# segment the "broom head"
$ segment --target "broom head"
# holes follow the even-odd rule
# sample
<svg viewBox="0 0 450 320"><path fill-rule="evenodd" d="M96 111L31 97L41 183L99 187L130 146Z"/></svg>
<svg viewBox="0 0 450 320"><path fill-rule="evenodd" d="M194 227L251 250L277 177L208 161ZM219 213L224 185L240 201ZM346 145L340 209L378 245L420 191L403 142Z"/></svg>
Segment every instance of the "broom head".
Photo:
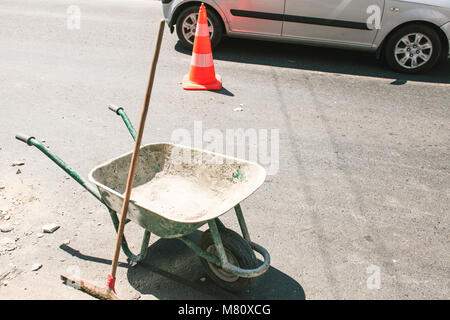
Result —
<svg viewBox="0 0 450 320"><path fill-rule="evenodd" d="M92 283L79 278L73 277L72 276L63 274L61 278L65 284L74 288L80 290L93 296L99 299L106 300L121 300L119 296L115 293L114 288L112 283L112 287L108 286L99 286ZM110 280L108 277L108 284L112 282Z"/></svg>

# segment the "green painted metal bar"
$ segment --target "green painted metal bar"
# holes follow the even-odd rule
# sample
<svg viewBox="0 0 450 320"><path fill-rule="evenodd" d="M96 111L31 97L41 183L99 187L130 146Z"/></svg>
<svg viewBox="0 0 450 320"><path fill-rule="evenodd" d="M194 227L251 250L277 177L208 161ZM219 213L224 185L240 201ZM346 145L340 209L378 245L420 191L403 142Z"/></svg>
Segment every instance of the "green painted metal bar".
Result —
<svg viewBox="0 0 450 320"><path fill-rule="evenodd" d="M149 242L150 240L151 232L147 230L145 230L143 238L141 244L141 249L139 254L137 255L133 254L131 250L129 249L125 236L123 236L121 246L123 251L128 258L132 261L136 263L140 262L140 261L144 260L147 254ZM109 213L116 231L117 233L119 226L119 219L116 212L110 209L109 208Z"/></svg>
<svg viewBox="0 0 450 320"><path fill-rule="evenodd" d="M215 220L213 219L214 220L209 220L208 223L215 246L221 263L220 266L222 266L226 264L228 264L228 260L226 254L218 228Z"/></svg>
<svg viewBox="0 0 450 320"><path fill-rule="evenodd" d="M115 229L118 230L119 222L116 212L110 209L108 206L103 200L97 188L84 179L76 172L71 168L60 158L49 150L38 140L36 138L22 135L17 135L16 138L26 143L30 146L34 146L42 152L68 174L84 188L106 206L109 212ZM145 258L147 253L151 232L145 230L141 245L141 249L138 255L133 254L129 248L124 236L122 243L122 248L127 257L134 262L140 262ZM126 219L128 223L130 220Z"/></svg>
<svg viewBox="0 0 450 320"><path fill-rule="evenodd" d="M261 275L269 269L270 265L270 256L267 250L259 245L255 243L251 242L250 245L252 249L258 252L263 256L264 260L262 264L258 267L254 269L244 269L236 266L232 264L227 261L224 263L217 257L200 248L195 242L185 236L183 237L177 238L187 245L190 248L199 256L231 273L244 278L250 278L257 277ZM214 220L211 220L214 226ZM213 231L211 230L211 231L213 235ZM214 234L213 237L214 240Z"/></svg>
<svg viewBox="0 0 450 320"><path fill-rule="evenodd" d="M190 248L199 256L205 259L210 262L215 264L221 267L221 263L218 257L213 255L202 249L193 241L185 236L183 237L177 238L187 245Z"/></svg>
<svg viewBox="0 0 450 320"><path fill-rule="evenodd" d="M137 133L129 118L125 112L123 107L114 105L113 104L109 104L108 107L109 109L118 115L120 115L127 128L134 140L136 140Z"/></svg>
<svg viewBox="0 0 450 320"><path fill-rule="evenodd" d="M103 203L104 203L102 198L97 188L84 179L64 162L64 161L54 154L49 150L38 140L32 137L27 140L28 145L34 146L42 152L51 160L55 163L64 171L68 174L84 188L96 198Z"/></svg>
<svg viewBox="0 0 450 320"><path fill-rule="evenodd" d="M251 242L250 236L248 230L240 205L241 204L238 204L235 206L235 210L240 227L244 238L246 240L249 242Z"/></svg>
<svg viewBox="0 0 450 320"><path fill-rule="evenodd" d="M209 220L208 222L215 245L216 249L219 254L220 264L215 264L221 267L225 270L241 277L249 278L256 277L264 273L270 266L270 256L267 250L255 243L248 241L253 250L257 251L264 257L264 261L258 268L252 269L243 269L232 264L228 261L224 247L222 241L220 234L218 225L223 225L221 221L215 221L219 219ZM241 226L245 230L247 230L241 209L238 203L236 212ZM248 231L243 231L243 233L246 233L249 239Z"/></svg>
<svg viewBox="0 0 450 320"><path fill-rule="evenodd" d="M179 238L198 255L212 263L213 263L227 271L241 277L248 278L258 277L264 273L270 266L270 255L266 249L255 243L248 241L252 249L260 253L264 259L263 263L258 267L254 269L243 269L232 264L228 261L220 235L219 229L224 228L223 223L217 218L208 222L210 229L219 257L210 254L196 245L193 241L185 237ZM240 212L241 216L242 212Z"/></svg>
<svg viewBox="0 0 450 320"><path fill-rule="evenodd" d="M117 111L118 113L121 117L127 128L134 140L136 140L136 135L137 135L136 131L133 126L129 118L123 109L123 108Z"/></svg>
<svg viewBox="0 0 450 320"><path fill-rule="evenodd" d="M264 257L264 261L258 268L252 269L243 269L233 265L228 262L222 266L223 269L238 276L246 278L250 278L257 277L261 275L269 269L270 265L270 256L267 250L257 244L252 242L251 245L252 249L260 253Z"/></svg>
<svg viewBox="0 0 450 320"><path fill-rule="evenodd" d="M219 229L226 229L226 228L222 221L218 218L215 219L217 225Z"/></svg>

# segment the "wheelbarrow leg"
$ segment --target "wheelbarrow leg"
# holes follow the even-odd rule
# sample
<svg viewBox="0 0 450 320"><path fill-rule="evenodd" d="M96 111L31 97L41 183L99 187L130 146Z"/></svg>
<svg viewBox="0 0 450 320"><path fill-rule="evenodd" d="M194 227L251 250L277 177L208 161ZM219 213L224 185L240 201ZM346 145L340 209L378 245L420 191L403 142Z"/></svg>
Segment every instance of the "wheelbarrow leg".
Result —
<svg viewBox="0 0 450 320"><path fill-rule="evenodd" d="M215 219L215 220L218 228L221 229L226 229L226 228L222 221L218 218Z"/></svg>
<svg viewBox="0 0 450 320"><path fill-rule="evenodd" d="M210 220L209 222L208 220L209 229L210 227L212 237L214 241L216 248L221 264L222 267L226 264L228 264L228 260L226 254L220 234L219 229L215 220Z"/></svg>
<svg viewBox="0 0 450 320"><path fill-rule="evenodd" d="M133 254L129 248L126 239L124 235L122 241L121 245L122 249L129 260L135 263L142 262L140 261L144 260L147 254L149 242L150 240L151 232L147 230L145 230L141 245L141 249L139 254L137 255ZM109 208L109 213L111 217L114 227L117 233L119 226L119 219L116 212L110 209Z"/></svg>
<svg viewBox="0 0 450 320"><path fill-rule="evenodd" d="M251 243L250 237L246 223L239 203L235 206L235 210L237 217L244 239Z"/></svg>

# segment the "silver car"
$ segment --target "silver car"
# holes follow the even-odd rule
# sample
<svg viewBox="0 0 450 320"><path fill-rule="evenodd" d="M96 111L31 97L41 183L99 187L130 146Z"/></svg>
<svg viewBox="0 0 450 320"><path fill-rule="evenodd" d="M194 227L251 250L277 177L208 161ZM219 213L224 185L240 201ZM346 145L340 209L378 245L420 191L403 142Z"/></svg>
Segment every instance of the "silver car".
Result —
<svg viewBox="0 0 450 320"><path fill-rule="evenodd" d="M450 26L450 0L204 0L207 10L210 33L213 48L219 44L223 36L248 38L275 41L295 42L304 44L365 50L376 52L378 57L383 57L391 68L399 72L416 73L425 72L447 59L449 54ZM186 47L192 49L198 12L201 2L192 0L162 0L163 13L172 33L175 27L181 43Z"/></svg>

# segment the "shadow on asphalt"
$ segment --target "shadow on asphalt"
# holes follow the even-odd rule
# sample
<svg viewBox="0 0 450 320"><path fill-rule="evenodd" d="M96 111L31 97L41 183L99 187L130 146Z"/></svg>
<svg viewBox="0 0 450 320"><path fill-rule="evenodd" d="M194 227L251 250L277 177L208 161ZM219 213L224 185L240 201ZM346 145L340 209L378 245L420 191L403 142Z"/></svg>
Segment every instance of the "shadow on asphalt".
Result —
<svg viewBox="0 0 450 320"><path fill-rule="evenodd" d="M233 93L228 90L224 87L221 88L223 89L216 91L218 90L211 90L211 92L213 92L227 96L229 96L233 97L234 95Z"/></svg>
<svg viewBox="0 0 450 320"><path fill-rule="evenodd" d="M216 285L207 277L203 267L197 255L179 240L173 239L160 239L149 247L146 259L133 267L126 263L119 263L119 267L128 268L127 276L129 282L133 288L142 294L150 294L161 300L206 299L218 299L231 300L240 299L253 300L257 299L268 300L302 300L306 299L304 291L300 284L284 273L272 267L265 273L255 280L253 287L245 293L238 295L227 292ZM60 248L75 257L88 261L110 265L112 260L85 255L67 245L61 245ZM192 240L198 242L202 232L197 231L188 236Z"/></svg>
<svg viewBox="0 0 450 320"><path fill-rule="evenodd" d="M151 294L160 299L168 300L197 299L224 299L228 300L239 299L245 299L249 300L260 299L305 300L305 294L300 284L287 275L272 267L264 274L255 280L253 287L245 293L238 295L227 292L216 285L207 277L198 256L181 241L172 239L160 239L149 247L148 254L143 262L128 270L128 279L133 288L143 294ZM188 237L197 243L202 232L197 230Z"/></svg>
<svg viewBox="0 0 450 320"><path fill-rule="evenodd" d="M426 74L422 75L416 75L402 74L391 71L383 62L377 60L374 53L328 48L323 48L293 44L233 38L226 38L218 47L214 49L213 55L215 60L233 61L234 62L272 66L295 69L362 76L378 78L395 79L392 83L394 85L401 85L411 81L435 83L450 84L450 60ZM175 50L181 53L190 55L191 51L184 49L179 40L175 46Z"/></svg>
<svg viewBox="0 0 450 320"><path fill-rule="evenodd" d="M83 254L80 251L73 248L67 245L63 244L58 247L72 256L80 259L97 263L107 264L111 265L112 261L112 260L96 257ZM126 263L123 263L119 262L118 265L120 267L126 267L130 264Z"/></svg>

